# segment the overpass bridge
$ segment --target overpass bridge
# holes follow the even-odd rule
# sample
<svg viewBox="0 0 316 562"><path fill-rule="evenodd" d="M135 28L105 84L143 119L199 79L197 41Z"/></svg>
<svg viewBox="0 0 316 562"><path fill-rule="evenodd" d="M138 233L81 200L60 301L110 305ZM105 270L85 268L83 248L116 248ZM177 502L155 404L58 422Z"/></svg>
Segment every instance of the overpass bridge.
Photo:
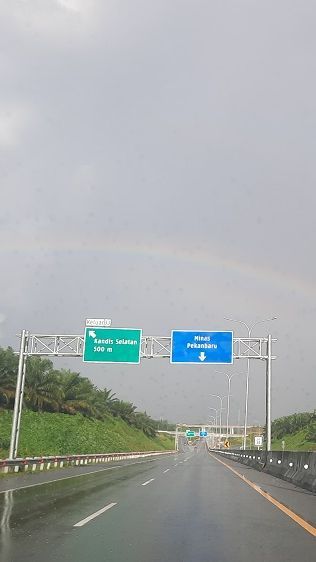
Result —
<svg viewBox="0 0 316 562"><path fill-rule="evenodd" d="M217 424L211 425L207 423L194 423L190 424L184 423L176 424L176 428L174 431L170 430L158 430L158 433L167 434L175 437L175 451L182 450L185 442L188 442L183 440L187 438L186 433L187 430L193 430L199 435L200 431L207 431L207 442L211 448L220 448L222 440L226 438L239 437L244 437L244 426L238 425L232 425L228 426L224 425L221 426ZM260 434L262 434L262 427L258 426L249 426L247 436L253 432Z"/></svg>
<svg viewBox="0 0 316 562"><path fill-rule="evenodd" d="M219 435L221 433L222 436L226 436L227 432L226 426L214 425L211 426L207 424L187 424L187 429L197 430L199 431L203 429L203 428L207 428L208 433L214 433ZM244 427L240 425L231 425L228 429L228 435L236 437L243 436L243 431ZM181 430L176 431L168 430L157 430L157 433L161 433L168 434L173 436L177 435L181 435L186 436L186 430L181 431ZM253 428L249 428L250 432ZM183 425L180 426L183 427Z"/></svg>
<svg viewBox="0 0 316 562"><path fill-rule="evenodd" d="M182 424L176 425L176 431L159 430L158 433L165 433L174 436L175 440L175 451L183 451L187 442L186 430L190 429L194 430L198 436L201 431L207 431L207 437L206 437L209 447L214 448L220 448L220 445L223 439L227 437L226 427L222 429L219 425L211 426L207 424ZM228 436L243 437L242 426L229 426Z"/></svg>

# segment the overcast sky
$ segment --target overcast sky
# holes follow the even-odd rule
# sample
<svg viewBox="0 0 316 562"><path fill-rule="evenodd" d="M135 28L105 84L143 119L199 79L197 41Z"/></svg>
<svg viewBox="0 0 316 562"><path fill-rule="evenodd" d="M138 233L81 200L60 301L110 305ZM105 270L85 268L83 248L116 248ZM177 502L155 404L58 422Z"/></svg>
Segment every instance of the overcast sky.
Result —
<svg viewBox="0 0 316 562"><path fill-rule="evenodd" d="M169 335L172 329L236 329L235 336L247 335L244 327L224 321L225 316L252 322L277 315L278 320L258 326L253 335L265 335L270 331L278 340L273 368L273 417L315 408L315 340L316 298L315 222L316 40L315 27L316 5L314 0L75 0L0 0L0 118L1 206L0 345L18 347L17 333L23 328L39 333L82 333L85 317L111 317L115 327L139 327L147 335ZM99 366L82 364L81 360L57 359L55 367L68 367L88 376L100 387L106 386L154 416L179 421L207 420L208 406L219 406L209 393L226 394L226 377L214 371L240 373L232 380L232 422L242 421L246 361L236 361L234 367L170 366L167 360L144 360L140 366ZM264 363L251 364L249 417L251 422L264 421Z"/></svg>

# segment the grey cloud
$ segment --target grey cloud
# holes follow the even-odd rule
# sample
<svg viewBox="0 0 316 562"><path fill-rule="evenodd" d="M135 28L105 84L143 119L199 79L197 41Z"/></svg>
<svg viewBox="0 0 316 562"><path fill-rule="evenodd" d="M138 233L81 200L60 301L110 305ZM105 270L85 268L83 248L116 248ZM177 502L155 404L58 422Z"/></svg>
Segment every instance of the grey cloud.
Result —
<svg viewBox="0 0 316 562"><path fill-rule="evenodd" d="M5 116L0 136L3 201L0 208L2 265L0 310L7 318L2 324L1 345L14 344L15 334L22 326L37 331L81 331L85 316L112 315L115 325L143 327L146 333L168 334L172 328L228 328L224 315L250 320L275 315L280 319L269 327L278 338L274 383L274 415L314 408L314 360L311 352L315 310L315 228L314 224L315 192L314 140L315 122L315 36L312 24L316 10L313 2L190 2L64 1L13 3L3 6L0 62L4 85L0 95L0 114ZM144 362L140 369L83 367L95 382L106 385L155 414L177 419L207 411L207 393L212 388L224 393L226 385L209 371L171 367L165 362ZM253 379L250 415L262 421L264 404L261 387ZM243 386L241 381L235 382L234 415L242 408ZM253 366L254 376L263 381L263 365ZM235 365L238 372L246 367Z"/></svg>

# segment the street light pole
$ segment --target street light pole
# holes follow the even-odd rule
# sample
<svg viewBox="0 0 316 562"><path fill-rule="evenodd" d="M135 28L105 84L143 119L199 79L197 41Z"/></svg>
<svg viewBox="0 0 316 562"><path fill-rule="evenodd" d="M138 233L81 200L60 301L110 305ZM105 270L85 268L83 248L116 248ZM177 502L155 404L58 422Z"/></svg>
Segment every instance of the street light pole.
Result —
<svg viewBox="0 0 316 562"><path fill-rule="evenodd" d="M231 378L235 375L230 375L230 376L226 374L226 375L228 379L228 387L227 404L227 408L226 427L226 440L228 440L229 430L229 423L230 405L230 396L231 382Z"/></svg>
<svg viewBox="0 0 316 562"><path fill-rule="evenodd" d="M221 440L222 428L222 408L223 410L222 404L224 399L228 397L226 396L221 396L213 394L209 395L215 397L219 398L221 404L220 409L220 418L219 422L220 428L220 438Z"/></svg>
<svg viewBox="0 0 316 562"><path fill-rule="evenodd" d="M215 426L217 427L213 428L217 430L215 431L217 434L218 420L218 409L211 407L209 407L210 410L214 410L215 412Z"/></svg>
<svg viewBox="0 0 316 562"><path fill-rule="evenodd" d="M210 429L209 442L211 439L211 447L214 448L215 438L215 426L216 420L214 416L209 416Z"/></svg>
<svg viewBox="0 0 316 562"><path fill-rule="evenodd" d="M225 374L228 380L228 386L227 403L227 407L226 426L226 439L228 439L229 433L229 424L230 410L230 406L231 386L231 380L235 375L239 376L239 373L235 373L231 374L227 373L223 373L220 371L214 371L221 375Z"/></svg>
<svg viewBox="0 0 316 562"><path fill-rule="evenodd" d="M231 386L231 379L236 375L238 375L238 373L235 373L230 375L226 373L226 376L228 380L228 386L227 405L227 418L226 420L227 424L226 439L228 439L229 435L229 422L230 410L230 406Z"/></svg>
<svg viewBox="0 0 316 562"><path fill-rule="evenodd" d="M209 416L209 422L211 425L207 426L211 428L208 439L210 444L211 444L211 448L214 448L215 438L215 426L216 420L214 416ZM213 431L212 429L213 427Z"/></svg>
<svg viewBox="0 0 316 562"><path fill-rule="evenodd" d="M244 422L243 446L243 450L247 449L246 448L247 434L248 412L249 387L250 364L250 360L248 356L247 361L246 387L245 394L245 399ZM276 319L276 317L260 320L254 323L250 326L245 322L240 320L224 317L224 319L230 321L239 323L246 327L248 333L248 337L250 340L253 328L259 324L266 322L271 321Z"/></svg>

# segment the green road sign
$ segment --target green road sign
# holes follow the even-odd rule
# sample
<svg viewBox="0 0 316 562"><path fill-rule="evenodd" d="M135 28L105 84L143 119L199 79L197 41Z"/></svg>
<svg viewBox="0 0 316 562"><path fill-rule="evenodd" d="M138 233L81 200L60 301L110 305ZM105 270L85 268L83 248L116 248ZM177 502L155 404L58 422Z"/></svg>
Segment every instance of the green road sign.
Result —
<svg viewBox="0 0 316 562"><path fill-rule="evenodd" d="M186 436L189 437L193 437L195 436L195 432L193 431L186 431Z"/></svg>
<svg viewBox="0 0 316 562"><path fill-rule="evenodd" d="M108 363L125 363L136 364L140 363L140 357L142 329L114 328L106 328L86 327L85 331L83 357L83 362Z"/></svg>

